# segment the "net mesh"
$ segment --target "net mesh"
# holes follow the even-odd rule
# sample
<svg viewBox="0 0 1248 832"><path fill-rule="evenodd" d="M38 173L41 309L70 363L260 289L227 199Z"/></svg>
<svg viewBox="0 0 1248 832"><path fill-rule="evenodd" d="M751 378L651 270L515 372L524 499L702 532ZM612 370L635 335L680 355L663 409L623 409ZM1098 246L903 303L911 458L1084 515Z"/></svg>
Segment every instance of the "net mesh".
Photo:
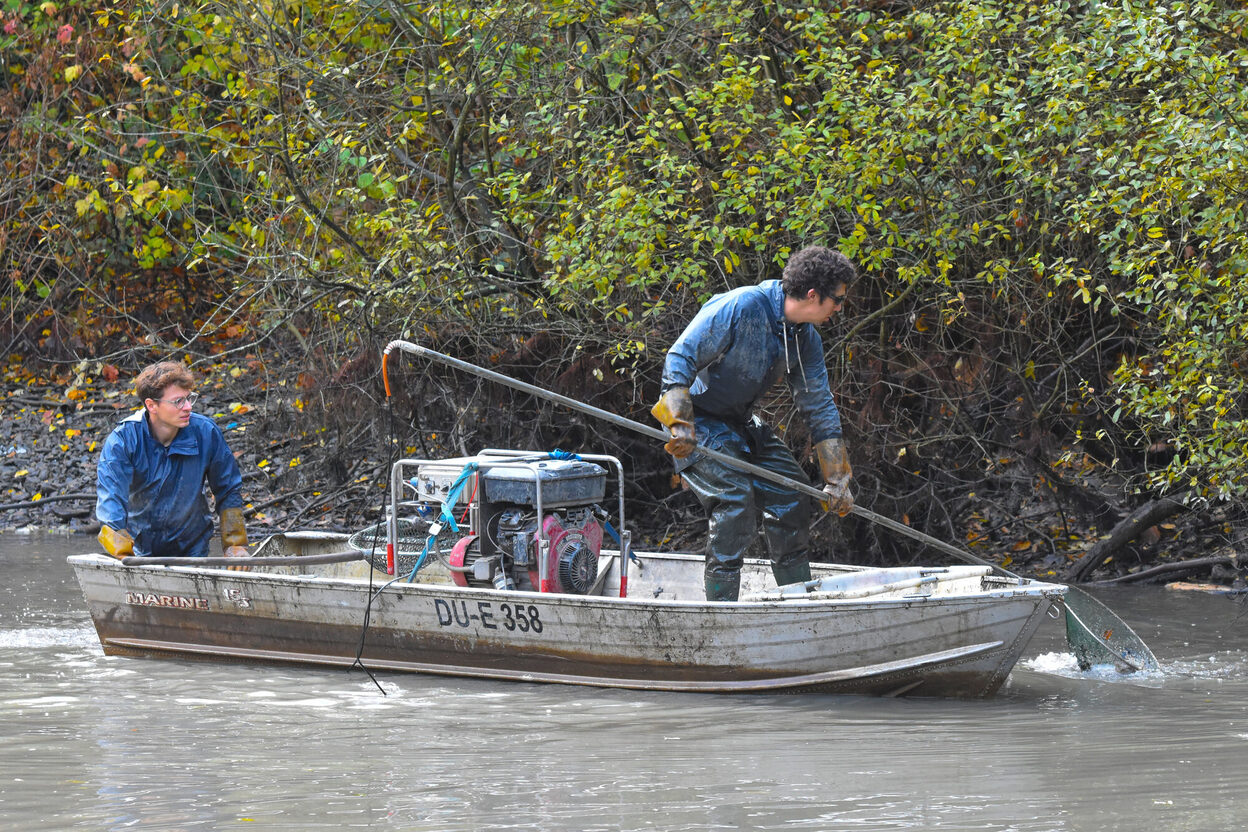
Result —
<svg viewBox="0 0 1248 832"><path fill-rule="evenodd" d="M1065 599L1067 640L1082 670L1086 670L1094 665L1112 663L1125 672L1160 672L1160 665L1151 650L1127 624L1103 604L1085 592L1069 587Z"/></svg>
<svg viewBox="0 0 1248 832"><path fill-rule="evenodd" d="M424 550L429 533L430 522L418 519L399 519L397 523L397 535L395 551L396 575L406 575L414 568ZM388 523L381 523L353 533L347 541L351 548L368 554L368 559L373 567L381 571L386 571L386 550L388 539ZM432 548L424 566L437 558L436 549Z"/></svg>

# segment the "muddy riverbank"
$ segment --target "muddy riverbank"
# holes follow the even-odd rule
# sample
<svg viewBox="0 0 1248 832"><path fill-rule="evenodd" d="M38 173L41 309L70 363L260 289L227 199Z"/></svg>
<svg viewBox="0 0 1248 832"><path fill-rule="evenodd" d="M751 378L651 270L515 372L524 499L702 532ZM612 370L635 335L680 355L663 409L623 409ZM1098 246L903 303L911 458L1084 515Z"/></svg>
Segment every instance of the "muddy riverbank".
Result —
<svg viewBox="0 0 1248 832"><path fill-rule="evenodd" d="M343 530L358 528L380 509L383 460L352 448L341 449L322 419L304 417L309 392L263 371L253 375L235 365L200 371L198 412L213 418L222 429L243 470L247 523L253 537L271 530L298 527ZM9 372L7 394L0 402L0 530L59 530L72 533L93 533L99 529L94 516L96 466L101 445L117 423L140 407L130 385L133 373L123 379L96 363L68 379Z"/></svg>
<svg viewBox="0 0 1248 832"><path fill-rule="evenodd" d="M243 472L246 522L253 542L272 532L303 528L350 532L381 522L391 455L437 458L471 454L484 447L585 448L621 457L632 476L625 494L637 546L698 551L703 544L706 522L697 502L674 481L665 456L648 442L519 400L501 398L487 388L460 391L428 377L397 385L395 413L387 406L375 359L369 358L332 376L313 378L306 371L246 357L191 366L199 378L197 411L214 419L223 430ZM1084 557L1104 558L1077 579L1161 583L1177 580L1211 581L1228 587L1242 586L1245 570L1238 556L1248 523L1244 507L1232 504L1199 505L1143 525L1129 539L1114 541L1131 515L1128 502L1107 492L1120 505L1119 525L1083 526L1045 490L1008 472L979 488L979 506L945 530L925 529L1021 574L1070 581ZM116 424L140 406L131 387L134 374L97 361L39 371L10 360L4 371L5 394L0 400L0 531L56 531L95 534L95 475L100 446ZM861 521L819 519L813 527L815 559L877 564L941 560L939 553L903 546ZM860 500L870 499L870 469L859 467ZM888 517L897 512L878 498L869 506ZM1002 520L996 520L984 496L991 494Z"/></svg>

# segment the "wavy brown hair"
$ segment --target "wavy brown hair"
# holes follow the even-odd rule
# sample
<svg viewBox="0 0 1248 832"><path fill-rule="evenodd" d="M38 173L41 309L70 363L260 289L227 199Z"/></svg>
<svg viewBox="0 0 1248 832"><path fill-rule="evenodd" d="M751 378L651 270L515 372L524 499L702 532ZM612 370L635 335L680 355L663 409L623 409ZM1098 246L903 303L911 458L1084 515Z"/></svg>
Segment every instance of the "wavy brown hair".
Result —
<svg viewBox="0 0 1248 832"><path fill-rule="evenodd" d="M786 295L803 299L813 288L822 300L836 293L836 289L843 284L848 290L857 277L856 267L843 253L821 246L810 246L799 251L791 256L783 270L782 285Z"/></svg>
<svg viewBox="0 0 1248 832"><path fill-rule="evenodd" d="M191 391L194 385L194 377L184 365L173 361L166 361L150 365L142 370L135 381L136 393L141 403L149 399L160 400L167 388L175 385Z"/></svg>

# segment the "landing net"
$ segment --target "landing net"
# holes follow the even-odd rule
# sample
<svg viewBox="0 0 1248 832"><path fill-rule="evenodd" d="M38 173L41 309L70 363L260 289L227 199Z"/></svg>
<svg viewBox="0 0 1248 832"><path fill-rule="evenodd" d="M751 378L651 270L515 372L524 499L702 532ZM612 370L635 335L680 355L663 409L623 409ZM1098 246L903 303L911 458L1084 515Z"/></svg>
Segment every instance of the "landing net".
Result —
<svg viewBox="0 0 1248 832"><path fill-rule="evenodd" d="M1082 670L1087 670L1093 665L1113 662L1121 672L1135 672L1160 673L1161 669L1156 657L1138 635L1120 618L1091 595L1074 587L1069 587L1064 601L1066 608L1067 640Z"/></svg>
<svg viewBox="0 0 1248 832"><path fill-rule="evenodd" d="M404 518L397 521L397 535L395 551L395 574L404 574L410 572L420 559L430 535L430 521ZM369 561L374 568L384 572L387 568L387 556L388 528L385 522L354 532L347 541L349 546L358 551L367 553Z"/></svg>

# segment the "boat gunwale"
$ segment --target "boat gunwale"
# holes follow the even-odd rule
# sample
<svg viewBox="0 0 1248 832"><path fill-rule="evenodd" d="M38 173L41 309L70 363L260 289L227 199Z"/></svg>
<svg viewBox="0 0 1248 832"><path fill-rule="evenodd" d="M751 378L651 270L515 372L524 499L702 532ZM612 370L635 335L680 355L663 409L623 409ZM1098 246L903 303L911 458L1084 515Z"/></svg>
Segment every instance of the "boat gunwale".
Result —
<svg viewBox="0 0 1248 832"><path fill-rule="evenodd" d="M74 567L84 566L103 571L138 570L150 574L162 570L181 576L203 575L216 579L225 578L242 583L306 585L373 592L404 597L448 593L477 598L513 599L518 598L566 606L624 607L713 611L737 615L754 611L783 609L882 608L928 604L974 603L991 600L1030 599L1059 601L1066 591L1065 585L1031 580L984 576L1005 585L998 588L947 594L878 595L855 598L806 598L796 597L718 602L695 600L546 593L528 590L505 590L440 583L409 583L396 580L377 581L369 578L301 574L295 575L264 571L237 572L225 567L201 567L190 565L125 565L100 552L67 556L67 560ZM662 557L685 557L702 560L701 556L672 553L637 553Z"/></svg>

